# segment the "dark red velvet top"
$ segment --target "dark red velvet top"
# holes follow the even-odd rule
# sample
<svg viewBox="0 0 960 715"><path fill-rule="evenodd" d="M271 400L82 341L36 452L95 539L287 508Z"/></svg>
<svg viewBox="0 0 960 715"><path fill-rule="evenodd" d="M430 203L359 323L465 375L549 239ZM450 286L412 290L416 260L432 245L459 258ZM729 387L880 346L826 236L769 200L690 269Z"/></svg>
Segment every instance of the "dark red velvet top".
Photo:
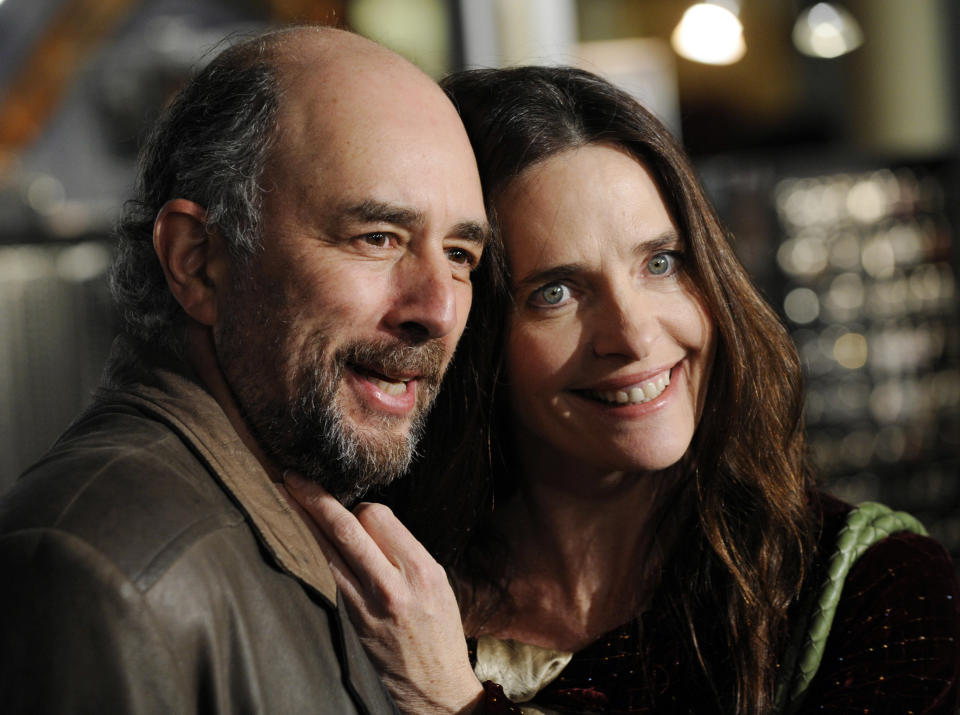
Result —
<svg viewBox="0 0 960 715"><path fill-rule="evenodd" d="M799 711L804 714L956 714L960 703L960 591L951 558L938 543L926 537L905 533L891 535L865 552L848 574L820 668ZM657 615L656 607L643 615L643 630L648 636L641 642L636 622L625 624L577 653L559 676L538 694L533 703L565 713L720 713L724 710L710 690L686 667L677 645L679 639ZM824 500L824 523L820 551L828 558L849 507L830 498ZM495 684L486 684L486 713L520 713L519 707L509 702Z"/></svg>

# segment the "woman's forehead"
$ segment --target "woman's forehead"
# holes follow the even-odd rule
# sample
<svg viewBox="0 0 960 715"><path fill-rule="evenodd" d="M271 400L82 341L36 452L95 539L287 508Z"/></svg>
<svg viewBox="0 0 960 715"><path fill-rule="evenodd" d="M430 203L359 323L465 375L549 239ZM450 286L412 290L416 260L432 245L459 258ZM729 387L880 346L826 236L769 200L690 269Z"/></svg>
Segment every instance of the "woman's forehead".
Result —
<svg viewBox="0 0 960 715"><path fill-rule="evenodd" d="M497 201L497 212L507 252L512 260L531 255L575 253L619 246L631 250L634 243L676 231L673 221L650 171L630 154L608 145L592 144L556 154L530 167L510 184Z"/></svg>

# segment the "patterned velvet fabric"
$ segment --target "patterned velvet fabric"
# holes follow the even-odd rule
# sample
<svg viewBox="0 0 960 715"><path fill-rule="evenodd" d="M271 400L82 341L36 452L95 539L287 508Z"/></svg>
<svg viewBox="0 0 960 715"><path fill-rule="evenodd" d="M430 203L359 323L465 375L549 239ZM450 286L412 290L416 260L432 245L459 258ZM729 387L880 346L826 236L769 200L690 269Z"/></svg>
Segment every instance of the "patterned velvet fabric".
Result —
<svg viewBox="0 0 960 715"><path fill-rule="evenodd" d="M943 548L931 539L913 534L893 534L869 549L856 563L845 581L842 597L820 667L799 712L805 714L956 714L960 703L960 591L952 562ZM637 622L627 623L575 654L563 672L530 703L550 713L723 713L725 708L680 650L680 640L655 607L643 615L643 642ZM828 558L849 506L828 497L823 499L824 523L820 551ZM519 707L509 702L495 684L486 684L486 713L521 713Z"/></svg>

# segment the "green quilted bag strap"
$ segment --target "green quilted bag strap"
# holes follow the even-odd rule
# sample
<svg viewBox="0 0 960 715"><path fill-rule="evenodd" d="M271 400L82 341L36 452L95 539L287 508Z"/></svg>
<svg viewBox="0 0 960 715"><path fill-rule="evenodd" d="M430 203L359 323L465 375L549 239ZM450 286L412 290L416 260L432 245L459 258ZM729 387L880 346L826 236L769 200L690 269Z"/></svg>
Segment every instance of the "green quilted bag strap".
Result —
<svg viewBox="0 0 960 715"><path fill-rule="evenodd" d="M923 525L914 517L904 512L894 511L885 505L874 502L863 502L849 513L845 525L838 534L836 548L829 562L825 579L819 593L814 593L812 600L804 611L807 617L799 619L796 629L781 663L781 669L775 689L775 712L784 715L795 712L800 705L813 678L818 670L847 575L855 562L870 547L891 534L905 531L926 535Z"/></svg>

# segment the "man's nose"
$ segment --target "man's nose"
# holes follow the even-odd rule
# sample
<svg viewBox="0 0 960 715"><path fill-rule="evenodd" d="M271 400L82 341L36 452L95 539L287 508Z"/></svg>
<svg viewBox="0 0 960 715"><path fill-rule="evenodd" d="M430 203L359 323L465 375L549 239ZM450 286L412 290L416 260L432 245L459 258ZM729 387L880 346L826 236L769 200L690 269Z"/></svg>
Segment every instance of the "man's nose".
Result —
<svg viewBox="0 0 960 715"><path fill-rule="evenodd" d="M432 251L427 254L416 256L410 255L397 266L397 282L394 300L386 318L389 328L416 342L421 342L431 339L442 338L454 330L458 323L458 308L456 298L457 286L448 259L443 251Z"/></svg>

